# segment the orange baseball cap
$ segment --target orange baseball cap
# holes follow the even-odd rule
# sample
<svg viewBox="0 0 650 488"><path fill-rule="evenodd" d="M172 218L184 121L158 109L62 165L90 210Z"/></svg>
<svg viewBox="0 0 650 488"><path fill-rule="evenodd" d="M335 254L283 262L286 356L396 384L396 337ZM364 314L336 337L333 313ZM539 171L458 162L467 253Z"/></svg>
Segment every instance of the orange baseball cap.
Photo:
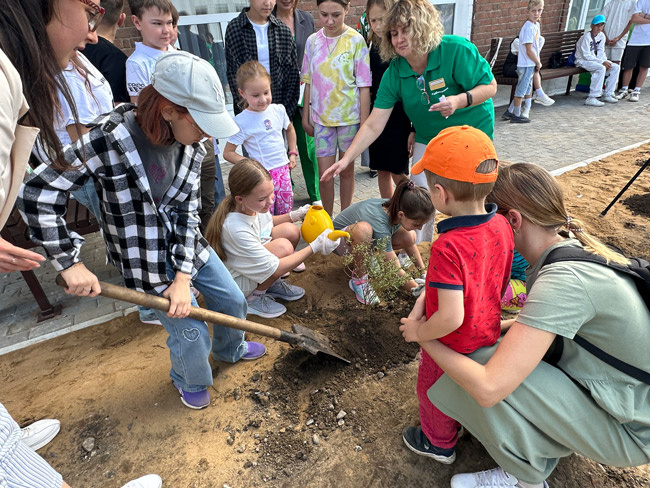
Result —
<svg viewBox="0 0 650 488"><path fill-rule="evenodd" d="M439 176L447 179L477 184L494 182L497 178L498 170L498 164L494 171L484 174L475 172L477 168L484 160L498 160L496 151L492 142L486 134L478 129L466 125L446 128L428 143L423 156L411 169L411 174L418 174L426 169Z"/></svg>

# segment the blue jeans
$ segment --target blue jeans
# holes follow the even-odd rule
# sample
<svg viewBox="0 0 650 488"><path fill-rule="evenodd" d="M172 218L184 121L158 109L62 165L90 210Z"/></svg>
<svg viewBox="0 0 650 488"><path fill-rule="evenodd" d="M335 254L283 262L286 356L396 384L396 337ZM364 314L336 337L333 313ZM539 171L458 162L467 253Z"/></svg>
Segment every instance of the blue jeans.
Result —
<svg viewBox="0 0 650 488"><path fill-rule="evenodd" d="M214 324L212 340L206 323L189 317L182 319L169 318L166 313L155 309L156 315L169 334L167 345L170 351L171 367L170 376L175 383L185 391L195 392L204 390L213 383L212 371L207 357L212 352L213 359L234 363L247 353L248 347L244 339L244 332ZM202 293L208 309L239 318L245 318L247 311L247 304L245 298L228 271L214 251L210 248L210 258L192 281L193 285ZM168 259L167 274L170 279L174 279L175 273ZM193 306L198 306L193 294L191 300Z"/></svg>
<svg viewBox="0 0 650 488"><path fill-rule="evenodd" d="M225 197L226 195L224 183L221 169L219 155L215 155L216 169L216 178L214 184L214 194L215 210L221 202Z"/></svg>
<svg viewBox="0 0 650 488"><path fill-rule="evenodd" d="M72 192L71 193L79 203L80 203L90 210L101 225L101 209L98 195L94 185L94 181L91 177L81 188Z"/></svg>
<svg viewBox="0 0 650 488"><path fill-rule="evenodd" d="M535 70L535 66L530 67L517 67L518 81L515 90L515 97L522 97L522 98L531 93L533 85L533 77Z"/></svg>

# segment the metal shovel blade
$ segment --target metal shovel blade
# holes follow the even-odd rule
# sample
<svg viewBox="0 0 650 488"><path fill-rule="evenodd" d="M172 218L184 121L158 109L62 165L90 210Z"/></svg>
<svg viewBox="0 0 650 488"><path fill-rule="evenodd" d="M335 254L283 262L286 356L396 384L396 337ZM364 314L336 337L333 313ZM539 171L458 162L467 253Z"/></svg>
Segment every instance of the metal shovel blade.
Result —
<svg viewBox="0 0 650 488"><path fill-rule="evenodd" d="M331 348L329 340L323 335L299 324L292 324L292 330L298 337L297 345L315 355L320 352L336 358L349 364L349 360L339 355Z"/></svg>

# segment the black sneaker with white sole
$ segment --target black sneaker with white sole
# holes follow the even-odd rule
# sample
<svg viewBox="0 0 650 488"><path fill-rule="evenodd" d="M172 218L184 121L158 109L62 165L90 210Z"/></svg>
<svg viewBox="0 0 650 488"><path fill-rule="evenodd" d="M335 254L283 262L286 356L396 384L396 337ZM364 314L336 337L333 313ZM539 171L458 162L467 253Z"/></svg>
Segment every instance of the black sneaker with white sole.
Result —
<svg viewBox="0 0 650 488"><path fill-rule="evenodd" d="M420 426L416 427L410 427L404 428L403 435L403 440L407 448L416 454L431 458L443 464L452 464L456 458L455 449L453 448L446 449L440 448L431 444L426 436L423 432Z"/></svg>

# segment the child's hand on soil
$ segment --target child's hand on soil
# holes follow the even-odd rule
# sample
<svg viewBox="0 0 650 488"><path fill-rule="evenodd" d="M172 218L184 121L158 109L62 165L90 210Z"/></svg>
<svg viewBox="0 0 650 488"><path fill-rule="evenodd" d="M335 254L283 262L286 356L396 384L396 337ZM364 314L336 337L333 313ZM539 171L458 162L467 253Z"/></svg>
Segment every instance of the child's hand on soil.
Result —
<svg viewBox="0 0 650 488"><path fill-rule="evenodd" d="M190 275L185 273L177 272L173 282L162 294L162 296L170 300L170 307L167 315L171 318L184 318L188 316L190 311L191 299L192 293L190 289Z"/></svg>
<svg viewBox="0 0 650 488"><path fill-rule="evenodd" d="M419 338L418 331L420 326L425 322L424 318L420 320L413 319L407 318L402 318L400 321L402 325L399 328L405 341L408 342L418 342Z"/></svg>

